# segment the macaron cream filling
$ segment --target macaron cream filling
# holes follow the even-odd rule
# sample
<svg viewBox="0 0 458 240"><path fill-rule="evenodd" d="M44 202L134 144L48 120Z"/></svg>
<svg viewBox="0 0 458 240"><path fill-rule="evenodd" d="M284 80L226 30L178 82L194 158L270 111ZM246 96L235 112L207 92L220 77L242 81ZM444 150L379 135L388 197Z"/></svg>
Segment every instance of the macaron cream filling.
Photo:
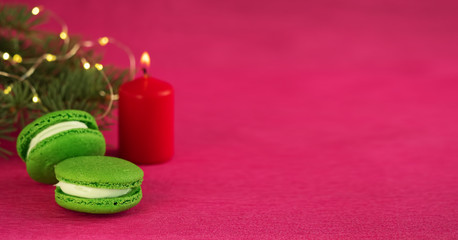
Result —
<svg viewBox="0 0 458 240"><path fill-rule="evenodd" d="M27 155L29 155L30 151L40 142L47 138L64 131L81 128L84 129L88 128L87 125L82 122L78 121L64 121L66 122L61 122L53 125L45 129L39 133L34 137L32 139L30 142L28 150Z"/></svg>
<svg viewBox="0 0 458 240"><path fill-rule="evenodd" d="M59 186L62 191L63 192L69 195L85 198L110 198L122 196L128 193L131 189L114 189L96 188L73 184L62 181L61 181L54 185Z"/></svg>

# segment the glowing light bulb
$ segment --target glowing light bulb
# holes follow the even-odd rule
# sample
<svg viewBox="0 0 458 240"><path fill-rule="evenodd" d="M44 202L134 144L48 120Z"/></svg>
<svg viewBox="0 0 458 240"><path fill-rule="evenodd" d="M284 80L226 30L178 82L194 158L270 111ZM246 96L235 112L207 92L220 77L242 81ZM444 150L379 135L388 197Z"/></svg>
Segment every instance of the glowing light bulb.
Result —
<svg viewBox="0 0 458 240"><path fill-rule="evenodd" d="M83 68L87 70L90 68L90 63L87 62L83 64Z"/></svg>
<svg viewBox="0 0 458 240"><path fill-rule="evenodd" d="M6 53L3 53L2 57L4 60L8 60L10 57L9 53L5 52Z"/></svg>
<svg viewBox="0 0 458 240"><path fill-rule="evenodd" d="M107 43L108 45L109 39L108 37L102 37L101 39L100 37L98 41L101 46L105 46Z"/></svg>
<svg viewBox="0 0 458 240"><path fill-rule="evenodd" d="M57 57L55 55L51 54L47 54L46 56L46 60L50 62L53 61L55 61Z"/></svg>
<svg viewBox="0 0 458 240"><path fill-rule="evenodd" d="M21 63L22 61L22 57L20 55L16 54L14 55L13 56L13 61L17 63Z"/></svg>
<svg viewBox="0 0 458 240"><path fill-rule="evenodd" d="M34 7L31 11L32 14L34 15L38 15L40 12L40 8L38 7Z"/></svg>
<svg viewBox="0 0 458 240"><path fill-rule="evenodd" d="M64 32L59 33L61 34L59 35L62 40L64 40L68 38L68 34L67 33L63 31Z"/></svg>
<svg viewBox="0 0 458 240"><path fill-rule="evenodd" d="M103 65L99 63L97 63L94 65L96 69L100 71L103 70Z"/></svg>
<svg viewBox="0 0 458 240"><path fill-rule="evenodd" d="M86 62L88 61L84 58L82 58L81 61L82 64L84 69L88 70L90 67L91 66L89 62Z"/></svg>
<svg viewBox="0 0 458 240"><path fill-rule="evenodd" d="M36 103L40 101L40 100L37 94L34 94L33 98L32 99L33 102Z"/></svg>
<svg viewBox="0 0 458 240"><path fill-rule="evenodd" d="M3 91L4 94L9 94L12 90L12 85L10 85L6 87Z"/></svg>

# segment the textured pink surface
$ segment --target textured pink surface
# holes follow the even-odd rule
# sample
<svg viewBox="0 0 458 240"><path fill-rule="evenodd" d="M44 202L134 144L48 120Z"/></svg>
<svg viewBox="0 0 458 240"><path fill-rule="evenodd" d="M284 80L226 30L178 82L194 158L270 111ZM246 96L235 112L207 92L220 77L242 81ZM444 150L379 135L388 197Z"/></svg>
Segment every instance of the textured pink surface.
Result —
<svg viewBox="0 0 458 240"><path fill-rule="evenodd" d="M131 46L137 56L144 50L149 51L153 59L152 70L155 76L172 83L176 90L176 156L170 163L154 166L145 166L144 199L138 206L124 213L107 216L86 215L65 210L54 204L53 187L33 182L26 174L24 164L17 159L0 160L0 233L3 239L45 238L72 239L107 238L140 239L458 239L458 44L458 5L456 1L321 1L312 4L301 1L131 1L123 3L101 1L39 1L66 20L72 33L80 33L92 38L109 35ZM127 65L122 52L111 49L106 61ZM117 136L115 130L105 135L116 150Z"/></svg>

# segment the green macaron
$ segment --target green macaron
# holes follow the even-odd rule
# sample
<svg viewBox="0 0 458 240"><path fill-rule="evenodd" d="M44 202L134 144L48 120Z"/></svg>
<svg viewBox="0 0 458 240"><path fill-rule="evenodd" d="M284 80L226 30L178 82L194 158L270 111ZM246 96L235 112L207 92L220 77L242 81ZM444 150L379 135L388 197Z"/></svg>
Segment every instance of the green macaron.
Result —
<svg viewBox="0 0 458 240"><path fill-rule="evenodd" d="M49 184L53 184L57 182L54 171L54 166L60 162L66 159L79 156L89 156L104 155L106 147L105 140L102 134L99 130L96 122L93 116L86 112L77 110L64 110L49 113L37 119L28 125L22 130L17 139L17 150L19 155L26 163L27 172L31 178L39 182Z"/></svg>
<svg viewBox="0 0 458 240"><path fill-rule="evenodd" d="M128 209L138 204L142 197L141 184L143 180L143 172L139 167L132 163L125 160L113 157L101 156L82 156L65 160L56 165L55 170L56 176L59 181L56 185L55 196L56 203L64 208L80 212L99 214L117 213Z"/></svg>

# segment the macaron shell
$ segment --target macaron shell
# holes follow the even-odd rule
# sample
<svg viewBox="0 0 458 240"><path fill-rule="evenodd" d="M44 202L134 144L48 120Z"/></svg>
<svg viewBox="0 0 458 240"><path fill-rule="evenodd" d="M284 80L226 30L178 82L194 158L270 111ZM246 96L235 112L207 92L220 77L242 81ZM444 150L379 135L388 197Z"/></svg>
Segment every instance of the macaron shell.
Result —
<svg viewBox="0 0 458 240"><path fill-rule="evenodd" d="M87 125L89 129L99 130L97 124L93 116L86 112L78 110L64 110L60 111L52 112L42 116L26 126L20 133L17 139L17 151L20 157L26 162L27 153L31 139L35 136L40 132L52 125L62 122L69 121L78 121L82 122Z"/></svg>
<svg viewBox="0 0 458 240"><path fill-rule="evenodd" d="M80 156L63 161L55 166L55 173L58 180L69 183L91 187L113 189L121 189L134 188L141 185L143 178L143 171L136 165L128 161L119 158L104 156Z"/></svg>
<svg viewBox="0 0 458 240"><path fill-rule="evenodd" d="M142 192L140 187L135 188L125 195L119 197L111 198L98 198L94 199L84 198L73 196L65 194L58 186L55 191L55 200L58 205L64 208L75 211L96 214L109 214L124 211L138 204L142 198Z"/></svg>
<svg viewBox="0 0 458 240"><path fill-rule="evenodd" d="M106 147L105 140L100 131L91 129L71 129L54 135L45 139L39 143L32 149L27 158L26 164L28 173L31 178L39 182L49 184L54 184L58 182L55 175L54 166L60 162L69 158L80 156L91 156L104 155Z"/></svg>

